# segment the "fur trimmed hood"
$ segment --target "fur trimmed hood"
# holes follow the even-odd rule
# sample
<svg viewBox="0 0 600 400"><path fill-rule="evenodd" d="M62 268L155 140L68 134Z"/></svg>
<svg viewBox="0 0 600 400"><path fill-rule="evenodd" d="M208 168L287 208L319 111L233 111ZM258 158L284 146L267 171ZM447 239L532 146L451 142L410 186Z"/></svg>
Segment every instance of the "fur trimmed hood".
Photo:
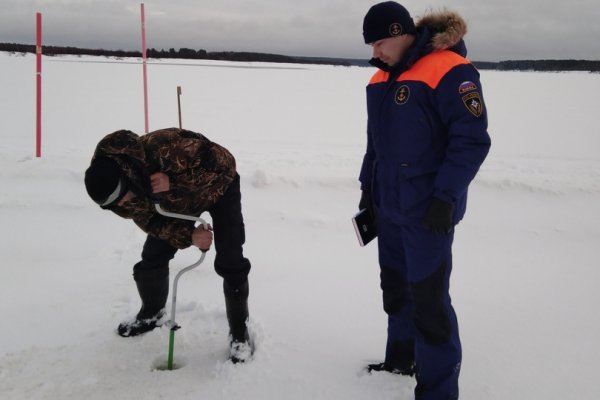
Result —
<svg viewBox="0 0 600 400"><path fill-rule="evenodd" d="M458 44L467 33L467 25L464 19L456 12L447 10L437 12L431 12L419 19L416 25L417 28L422 27L427 27L432 36L431 45L434 50L441 50L448 49Z"/></svg>

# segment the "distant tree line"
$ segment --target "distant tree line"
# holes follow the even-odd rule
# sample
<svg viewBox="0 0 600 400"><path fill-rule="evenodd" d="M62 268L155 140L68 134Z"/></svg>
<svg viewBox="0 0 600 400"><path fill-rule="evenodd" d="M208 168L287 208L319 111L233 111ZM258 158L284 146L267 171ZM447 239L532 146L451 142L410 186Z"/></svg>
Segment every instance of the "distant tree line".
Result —
<svg viewBox="0 0 600 400"><path fill-rule="evenodd" d="M587 60L557 59L555 60L511 60L496 62L483 62L473 61L473 63L478 69L482 69L506 71L544 71L548 72L569 71L579 71L600 72L600 61L596 60Z"/></svg>
<svg viewBox="0 0 600 400"><path fill-rule="evenodd" d="M102 56L125 57L140 57L142 53L133 51L94 49L85 49L66 46L42 46L42 53L47 56L64 55L85 55ZM8 43L0 43L0 51L4 51L16 53L36 53L35 45Z"/></svg>
<svg viewBox="0 0 600 400"><path fill-rule="evenodd" d="M596 60L583 60L565 59L563 60L512 60L502 61L497 64L495 69L500 70L518 70L541 71L581 71L600 72L600 61Z"/></svg>
<svg viewBox="0 0 600 400"><path fill-rule="evenodd" d="M274 54L249 52L208 52L205 50L196 50L188 48L181 48L177 50L173 48L168 50L151 48L146 51L147 58L164 59L194 59L217 60L250 62L251 61L270 62L274 63L327 64L346 66L353 65L350 61L339 59L297 57ZM100 49L89 49L66 46L42 46L42 54L47 56L66 55L86 55L112 57L122 58L125 57L142 57L142 53L138 51L110 50ZM4 51L16 53L35 53L35 45L8 43L0 43L0 51Z"/></svg>
<svg viewBox="0 0 600 400"><path fill-rule="evenodd" d="M298 57L264 53L223 51L219 52L208 52L202 49L198 50L187 48L160 50L151 48L146 51L147 58L162 59L195 59L252 62L293 63L300 64L325 64L347 66L354 65L363 66L367 65L365 60L337 58L311 57ZM510 70L529 71L581 71L600 72L600 60L510 60L498 62L472 62L477 68L506 71ZM43 46L42 53L47 56L64 55L89 55L121 58L128 57L142 57L141 51L108 50L102 49L88 49L66 46ZM35 45L8 43L0 43L0 51L4 51L16 53L35 53Z"/></svg>

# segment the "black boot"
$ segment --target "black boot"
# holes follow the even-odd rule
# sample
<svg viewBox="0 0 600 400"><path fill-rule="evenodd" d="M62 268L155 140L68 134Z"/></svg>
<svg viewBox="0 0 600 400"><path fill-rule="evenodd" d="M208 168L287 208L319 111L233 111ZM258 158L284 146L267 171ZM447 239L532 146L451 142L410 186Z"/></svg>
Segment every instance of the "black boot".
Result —
<svg viewBox="0 0 600 400"><path fill-rule="evenodd" d="M253 352L253 347L250 340L247 328L248 312L248 301L249 290L248 281L237 287L232 287L226 282L223 284L225 297L226 312L230 330L230 354L229 359L234 363L242 363L248 360L251 356Z"/></svg>
<svg viewBox="0 0 600 400"><path fill-rule="evenodd" d="M415 373L414 364L408 367L404 368L398 368L384 362L382 363L369 364L366 369L369 373L376 372L388 372L394 374L402 375L407 376L413 376Z"/></svg>
<svg viewBox="0 0 600 400"><path fill-rule="evenodd" d="M386 349L386 355L384 363L369 364L367 367L367 372L386 372L408 376L414 376L415 370L414 341L410 340L404 341L388 342Z"/></svg>
<svg viewBox="0 0 600 400"><path fill-rule="evenodd" d="M169 271L167 266L163 268L148 270L138 270L134 272L134 278L142 303L141 308L134 321L127 321L119 324L117 331L120 336L127 337L136 336L152 330L160 325L160 319L166 314L164 309L168 295L169 287Z"/></svg>

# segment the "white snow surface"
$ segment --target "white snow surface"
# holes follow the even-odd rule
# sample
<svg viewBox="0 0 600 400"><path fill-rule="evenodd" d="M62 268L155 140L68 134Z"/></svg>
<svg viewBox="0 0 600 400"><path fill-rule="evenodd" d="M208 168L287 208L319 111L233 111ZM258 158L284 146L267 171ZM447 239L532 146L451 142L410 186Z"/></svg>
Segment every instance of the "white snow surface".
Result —
<svg viewBox="0 0 600 400"><path fill-rule="evenodd" d="M359 247L350 221L360 196L357 178L366 142L365 86L374 70L367 68L280 64L168 60L148 62L150 131L178 125L176 88L181 85L182 127L198 131L234 152L242 180L243 206L247 232L246 255L251 261L250 329L257 348L251 362L234 366L227 359L227 327L221 281L213 269L214 251L209 252L203 265L182 276L178 289L177 321L182 327L175 336L175 371L165 371L169 331L165 326L141 337L123 339L114 332L119 322L134 316L140 305L131 274L146 236L135 225L95 206L84 190L83 175L98 140L118 128L144 133L142 61L73 56L43 58L43 157L35 158L35 56L0 53L0 310L0 398L4 400L39 399L398 399L413 399L414 380L387 374L367 375L362 367L383 358L387 321L382 309L376 246ZM462 400L597 399L600 352L600 265L597 257L600 238L600 116L598 109L600 75L587 73L481 72L493 146L487 160L471 186L466 219L457 227L451 293L459 319L464 355L460 383ZM195 249L181 250L171 264L171 276L200 256Z"/></svg>

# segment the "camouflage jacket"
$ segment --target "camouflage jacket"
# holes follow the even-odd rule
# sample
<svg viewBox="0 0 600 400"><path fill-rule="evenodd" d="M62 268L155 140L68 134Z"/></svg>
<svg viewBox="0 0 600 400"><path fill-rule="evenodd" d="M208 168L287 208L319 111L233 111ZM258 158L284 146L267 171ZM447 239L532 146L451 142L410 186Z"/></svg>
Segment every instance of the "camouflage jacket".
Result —
<svg viewBox="0 0 600 400"><path fill-rule="evenodd" d="M175 247L182 249L191 246L191 235L195 225L191 222L159 215L154 208L153 199L158 200L162 208L166 211L198 216L215 204L224 193L236 175L235 159L229 151L198 133L174 128L167 128L139 136L128 130L119 130L108 135L99 142L93 157L108 157L116 161L122 168L129 179L131 189L136 195L133 199L120 206L111 207L111 211L124 218L131 219L146 233L167 241ZM153 196L148 176L156 172L162 172L169 176L170 190Z"/></svg>

